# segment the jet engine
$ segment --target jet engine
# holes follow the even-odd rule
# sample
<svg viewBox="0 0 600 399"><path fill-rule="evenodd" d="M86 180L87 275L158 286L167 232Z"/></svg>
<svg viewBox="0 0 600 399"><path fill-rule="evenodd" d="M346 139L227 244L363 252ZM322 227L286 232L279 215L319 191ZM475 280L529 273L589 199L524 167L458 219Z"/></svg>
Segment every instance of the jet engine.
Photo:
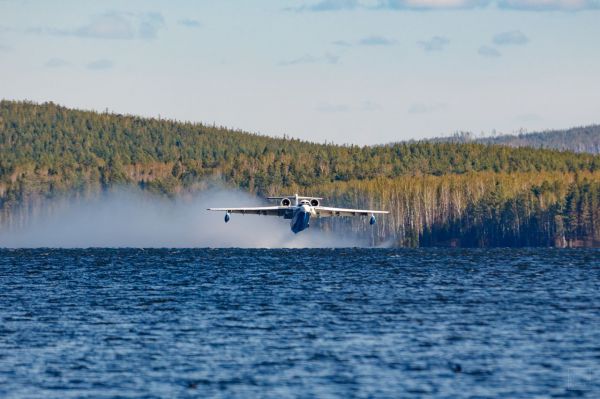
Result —
<svg viewBox="0 0 600 399"><path fill-rule="evenodd" d="M281 206L284 206L289 207L291 204L291 202L289 198L283 198L281 201Z"/></svg>
<svg viewBox="0 0 600 399"><path fill-rule="evenodd" d="M318 205L320 204L318 199L311 199L310 201L310 205L314 207L320 206Z"/></svg>

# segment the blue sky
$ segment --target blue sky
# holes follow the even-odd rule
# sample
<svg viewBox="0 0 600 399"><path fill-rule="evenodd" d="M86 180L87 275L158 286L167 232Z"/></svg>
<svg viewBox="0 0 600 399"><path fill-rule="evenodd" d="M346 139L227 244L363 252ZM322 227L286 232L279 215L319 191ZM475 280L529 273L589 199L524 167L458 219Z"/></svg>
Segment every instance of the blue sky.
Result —
<svg viewBox="0 0 600 399"><path fill-rule="evenodd" d="M600 122L600 0L332 0L288 1L63 1L59 2L0 0L0 98L55 102L72 107L212 123L272 135L287 135L322 142L370 144L451 134L457 131L485 133L568 127Z"/></svg>

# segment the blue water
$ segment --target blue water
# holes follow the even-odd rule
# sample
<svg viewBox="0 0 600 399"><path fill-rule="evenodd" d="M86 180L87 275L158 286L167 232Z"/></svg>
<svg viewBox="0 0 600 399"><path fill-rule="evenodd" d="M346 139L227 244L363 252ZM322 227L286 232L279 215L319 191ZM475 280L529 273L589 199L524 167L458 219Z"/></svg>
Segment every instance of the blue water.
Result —
<svg viewBox="0 0 600 399"><path fill-rule="evenodd" d="M93 250L0 250L0 398L223 397L512 397L600 397L600 250L511 249L485 250L422 249L418 250L126 250L99 249Z"/></svg>

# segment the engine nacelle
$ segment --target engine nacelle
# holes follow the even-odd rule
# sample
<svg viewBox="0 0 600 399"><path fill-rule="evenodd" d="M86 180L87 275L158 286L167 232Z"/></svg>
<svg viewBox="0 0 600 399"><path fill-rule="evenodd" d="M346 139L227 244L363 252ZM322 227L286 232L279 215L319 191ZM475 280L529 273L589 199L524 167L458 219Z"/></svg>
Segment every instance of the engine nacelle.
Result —
<svg viewBox="0 0 600 399"><path fill-rule="evenodd" d="M230 219L230 214L231 213L227 212L226 211L224 219L225 223L228 223Z"/></svg>
<svg viewBox="0 0 600 399"><path fill-rule="evenodd" d="M287 207L291 206L291 200L288 198L283 198L281 201L281 206L285 206Z"/></svg>
<svg viewBox="0 0 600 399"><path fill-rule="evenodd" d="M318 205L320 204L319 200L315 199L311 199L310 201L310 205L314 207L320 206Z"/></svg>

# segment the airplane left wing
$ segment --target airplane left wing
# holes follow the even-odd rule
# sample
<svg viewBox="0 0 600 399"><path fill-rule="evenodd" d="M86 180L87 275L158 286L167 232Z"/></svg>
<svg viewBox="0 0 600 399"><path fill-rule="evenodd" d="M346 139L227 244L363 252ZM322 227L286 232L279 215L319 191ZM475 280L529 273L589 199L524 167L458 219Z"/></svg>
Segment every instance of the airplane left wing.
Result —
<svg viewBox="0 0 600 399"><path fill-rule="evenodd" d="M279 216L283 216L291 208L280 206L270 206L266 207L255 207L233 208L207 208L207 210L212 211L222 211L230 213L249 214L262 215Z"/></svg>
<svg viewBox="0 0 600 399"><path fill-rule="evenodd" d="M342 208L338 208L317 206L313 208L316 213L318 217L346 216L369 216L375 214L388 214L388 211L370 210L365 210Z"/></svg>

